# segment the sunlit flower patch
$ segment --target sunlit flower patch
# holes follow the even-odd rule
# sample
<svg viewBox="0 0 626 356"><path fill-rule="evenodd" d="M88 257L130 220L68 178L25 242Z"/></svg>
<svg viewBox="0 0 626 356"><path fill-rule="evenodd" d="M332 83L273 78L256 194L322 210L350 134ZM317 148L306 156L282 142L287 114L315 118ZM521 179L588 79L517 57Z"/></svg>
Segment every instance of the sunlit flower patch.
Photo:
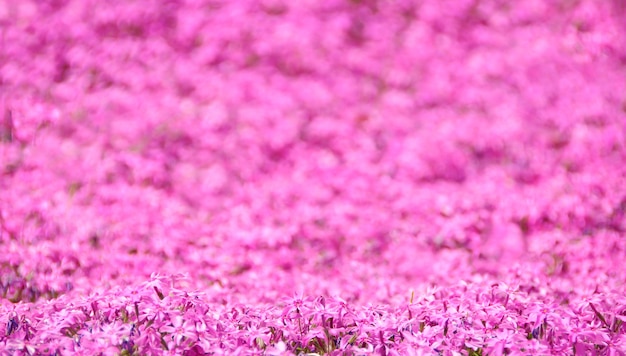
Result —
<svg viewBox="0 0 626 356"><path fill-rule="evenodd" d="M313 1L249 0L47 0L0 1L0 355L18 355L622 355L626 352L626 6L621 0L582 1L348 0Z"/></svg>

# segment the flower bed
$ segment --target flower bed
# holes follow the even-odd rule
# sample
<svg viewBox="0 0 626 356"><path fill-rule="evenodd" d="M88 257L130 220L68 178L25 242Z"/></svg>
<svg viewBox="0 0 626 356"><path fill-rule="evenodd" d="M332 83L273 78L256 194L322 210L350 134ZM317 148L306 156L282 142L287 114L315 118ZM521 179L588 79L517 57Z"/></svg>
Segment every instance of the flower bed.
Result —
<svg viewBox="0 0 626 356"><path fill-rule="evenodd" d="M0 1L0 348L3 354L45 355L280 354L385 355L623 354L626 350L626 266L626 4L622 1L525 1L512 4L494 0L333 0L329 1L95 0Z"/></svg>

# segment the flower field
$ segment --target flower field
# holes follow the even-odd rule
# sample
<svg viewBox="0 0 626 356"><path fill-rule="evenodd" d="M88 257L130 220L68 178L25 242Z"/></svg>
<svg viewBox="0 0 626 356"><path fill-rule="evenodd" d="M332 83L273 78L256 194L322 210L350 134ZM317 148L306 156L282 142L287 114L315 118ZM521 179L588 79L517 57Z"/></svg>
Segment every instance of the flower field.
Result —
<svg viewBox="0 0 626 356"><path fill-rule="evenodd" d="M559 355L626 355L626 1L620 0L297 0L0 0L0 355Z"/></svg>

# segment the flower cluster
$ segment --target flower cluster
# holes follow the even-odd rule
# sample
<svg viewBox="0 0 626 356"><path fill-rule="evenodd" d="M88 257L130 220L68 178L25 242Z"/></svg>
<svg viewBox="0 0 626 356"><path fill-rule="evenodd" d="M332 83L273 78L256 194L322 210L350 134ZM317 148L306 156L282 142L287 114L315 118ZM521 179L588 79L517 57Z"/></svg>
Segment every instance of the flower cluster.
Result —
<svg viewBox="0 0 626 356"><path fill-rule="evenodd" d="M318 1L248 0L46 0L0 1L0 354L42 355L367 354L402 355L626 354L626 266L626 40L626 7L622 1L528 0L511 5L497 0L340 0Z"/></svg>

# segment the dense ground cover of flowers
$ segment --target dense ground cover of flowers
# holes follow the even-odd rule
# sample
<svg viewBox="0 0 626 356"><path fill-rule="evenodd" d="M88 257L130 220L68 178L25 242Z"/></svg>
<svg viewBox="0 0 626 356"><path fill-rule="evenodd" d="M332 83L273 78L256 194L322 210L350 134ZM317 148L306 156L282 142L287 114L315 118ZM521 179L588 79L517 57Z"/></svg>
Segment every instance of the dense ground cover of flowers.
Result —
<svg viewBox="0 0 626 356"><path fill-rule="evenodd" d="M0 349L2 354L52 355L237 354L378 354L382 355L623 354L626 344L626 2L620 0L396 0L246 0L226 1L212 0L0 0Z"/></svg>

